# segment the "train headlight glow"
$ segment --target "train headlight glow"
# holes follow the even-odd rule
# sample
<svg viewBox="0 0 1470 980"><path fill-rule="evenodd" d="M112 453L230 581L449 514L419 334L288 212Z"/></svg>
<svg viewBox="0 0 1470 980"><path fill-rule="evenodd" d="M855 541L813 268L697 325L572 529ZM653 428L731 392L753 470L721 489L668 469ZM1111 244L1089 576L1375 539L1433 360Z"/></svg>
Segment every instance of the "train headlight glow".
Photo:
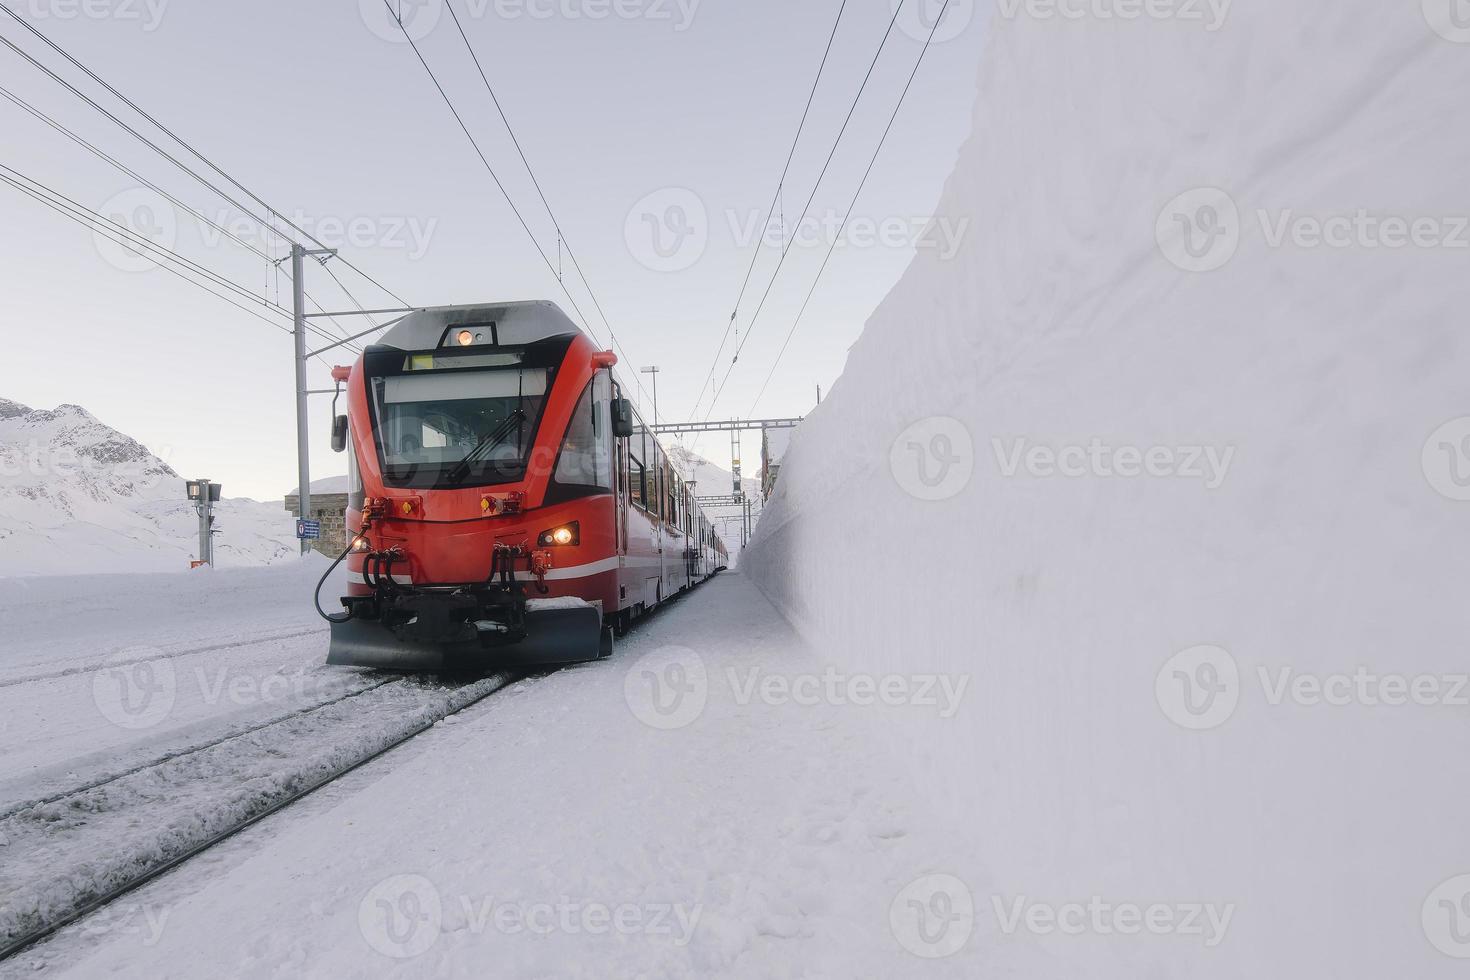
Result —
<svg viewBox="0 0 1470 980"><path fill-rule="evenodd" d="M474 334L468 330L460 330L457 336L457 340L460 346L471 346L475 340Z"/></svg>
<svg viewBox="0 0 1470 980"><path fill-rule="evenodd" d="M538 539L538 547L568 546L580 545L580 523L575 521L542 532Z"/></svg>
<svg viewBox="0 0 1470 980"><path fill-rule="evenodd" d="M352 544L352 551L355 553L362 553L371 550L371 543L364 537L357 537Z"/></svg>

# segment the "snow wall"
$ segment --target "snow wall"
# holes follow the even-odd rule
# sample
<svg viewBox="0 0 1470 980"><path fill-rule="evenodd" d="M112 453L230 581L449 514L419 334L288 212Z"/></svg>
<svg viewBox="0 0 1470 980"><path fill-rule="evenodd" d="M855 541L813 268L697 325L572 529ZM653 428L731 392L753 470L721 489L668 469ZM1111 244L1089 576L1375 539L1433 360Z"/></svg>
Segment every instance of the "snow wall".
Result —
<svg viewBox="0 0 1470 980"><path fill-rule="evenodd" d="M973 131L936 214L974 219L965 247L950 262L922 253L868 323L837 387L798 432L743 568L833 664L852 673L971 675L972 683L958 715L873 712L935 811L964 816L953 868L974 892L981 956L1062 977L1458 977L1470 950L1470 885L1443 884L1469 871L1470 709L1455 678L1466 673L1470 502L1470 412L1470 247L1462 216L1470 213L1470 35L1435 1L1265 0L1234 3L1218 30L1184 19L995 16L983 61ZM1196 903L1236 906L1226 940L998 932L992 899ZM1404 703L1394 678L1438 686L1425 704ZM1037 445L1062 454L1055 474Z"/></svg>

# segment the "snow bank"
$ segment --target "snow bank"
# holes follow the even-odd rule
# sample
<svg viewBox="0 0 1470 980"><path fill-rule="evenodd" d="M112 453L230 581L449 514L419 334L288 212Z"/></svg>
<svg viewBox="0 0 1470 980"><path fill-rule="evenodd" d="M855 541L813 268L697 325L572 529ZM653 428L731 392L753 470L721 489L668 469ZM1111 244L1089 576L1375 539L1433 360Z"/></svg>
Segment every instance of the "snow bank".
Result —
<svg viewBox="0 0 1470 980"><path fill-rule="evenodd" d="M936 806L968 813L990 877L969 881L980 917L994 918L993 901L1220 903L1236 907L1227 937L1213 949L1187 936L1070 936L1022 927L994 941L1046 957L1048 976L1456 976L1455 891L1430 893L1470 867L1470 847L1459 827L1468 794L1458 773L1470 741L1463 696L1467 519L1463 472L1470 425L1437 431L1469 410L1464 312L1470 304L1464 225L1470 49L1431 30L1419 3L1311 2L1234 4L1219 31L1185 20L1038 19L1025 13L996 19L981 77L974 131L937 214L973 218L976 228L953 261L922 253L854 346L843 379L797 434L745 565L775 602L833 659L856 671L973 675L970 698L953 720L895 717L888 728ZM1394 678L1436 687L1435 705L1406 704ZM1314 244L1313 220L1346 246ZM1315 683L1348 697L1313 704Z"/></svg>

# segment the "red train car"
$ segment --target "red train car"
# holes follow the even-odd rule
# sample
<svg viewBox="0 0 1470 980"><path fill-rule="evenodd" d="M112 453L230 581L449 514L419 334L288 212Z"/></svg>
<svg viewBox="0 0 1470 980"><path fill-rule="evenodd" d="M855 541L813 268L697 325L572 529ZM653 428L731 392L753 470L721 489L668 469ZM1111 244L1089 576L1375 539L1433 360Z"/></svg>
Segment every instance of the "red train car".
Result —
<svg viewBox="0 0 1470 980"><path fill-rule="evenodd" d="M331 664L435 671L503 665L580 663L611 654L612 643L635 619L726 568L726 549L653 434L635 411L613 369L616 363L550 301L420 310L397 323L351 367L334 372L347 385L347 415L334 420L334 448L350 450L348 527L353 540L344 556L351 574L342 612L332 616Z"/></svg>

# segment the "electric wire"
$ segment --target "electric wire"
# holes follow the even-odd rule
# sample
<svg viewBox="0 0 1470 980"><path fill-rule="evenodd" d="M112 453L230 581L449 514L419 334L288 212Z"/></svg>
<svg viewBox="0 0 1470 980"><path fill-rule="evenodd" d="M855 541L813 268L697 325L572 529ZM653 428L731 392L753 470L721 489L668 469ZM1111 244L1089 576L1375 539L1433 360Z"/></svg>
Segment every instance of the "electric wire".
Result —
<svg viewBox="0 0 1470 980"><path fill-rule="evenodd" d="M268 263L278 272L280 266L268 253L210 217L201 210L190 206L157 184L140 174L64 125L53 117L0 84L0 95L33 117L44 123L142 186L158 194L175 207L188 214ZM309 291L304 294L308 302L320 311L326 310ZM328 317L328 321L345 337L349 334L336 318Z"/></svg>
<svg viewBox="0 0 1470 980"><path fill-rule="evenodd" d="M892 34L894 28L907 0L900 0L871 64L856 95L814 187L801 213L805 215L809 210L832 163L838 149ZM736 348L734 355L705 415L706 423L711 416L754 330L755 325L771 294L786 259L795 243L794 237L788 241L783 249L774 272L760 303L747 326L746 334Z"/></svg>
<svg viewBox="0 0 1470 980"><path fill-rule="evenodd" d="M395 21L403 32L407 41L473 148L530 239L533 245L554 277L555 268L535 237L523 215L512 199L462 117L405 26L394 14ZM580 317L588 322L568 290L563 286L563 291ZM394 11L390 2L388 6L391 15Z"/></svg>
<svg viewBox="0 0 1470 980"><path fill-rule="evenodd" d="M123 175L158 195L178 209L211 228L269 264L278 272L281 266L257 245L241 237L196 207L192 207L104 150L79 135L5 87L0 84L0 97L6 98L25 112L49 126ZM347 329L334 317L325 317L342 335L347 337ZM307 291L305 300L324 314L326 309Z"/></svg>
<svg viewBox="0 0 1470 980"><path fill-rule="evenodd" d="M626 353L619 341L613 327L580 264L558 220L490 81L486 72L467 35L451 1L446 0L445 4L497 112L504 125L558 236L559 256L560 249L564 248L588 295L607 329L613 345L631 365L637 364ZM636 386L646 394L641 383L633 372ZM557 279L562 280L561 270L557 269Z"/></svg>
<svg viewBox="0 0 1470 980"><path fill-rule="evenodd" d="M246 195L276 218L321 248L329 248L325 244L275 209L235 178L142 108L20 16L5 3L0 2L0 9L50 48L145 119L193 156ZM338 258L348 267L404 306L410 305L398 295L348 260ZM6 44L59 81L59 77L9 41L5 40ZM82 94L68 83L63 83L79 95ZM161 154L165 151L155 146Z"/></svg>
<svg viewBox="0 0 1470 980"><path fill-rule="evenodd" d="M0 42L24 59L37 69L164 158L204 187L224 200L261 227L271 227L270 222L239 201L236 197L223 190L113 113L6 37L0 34ZM17 15L1 1L0 12L4 12L84 71L151 122L212 167L213 164L130 100L119 93L84 65L56 45ZM362 275L400 303L408 304L396 294L382 286L348 261L338 256L339 260ZM263 205L269 213L294 228L298 227L268 205ZM348 333L340 324L332 320L344 338ZM295 246L301 243L284 234L280 235ZM343 291L361 308L349 290L342 286ZM80 141L94 151L106 157L84 141ZM236 187L242 185L225 175ZM320 309L320 303L310 301ZM317 244L323 244L313 238Z"/></svg>
<svg viewBox="0 0 1470 980"><path fill-rule="evenodd" d="M524 215L514 201L442 84L406 27L393 8L389 0L384 0L390 13L402 32L404 37L492 179L526 233L535 249L569 301L578 317L586 326L589 333L597 340L590 318L585 314L562 278L558 276L556 268L534 234ZM632 378L641 392L647 393L635 374ZM609 324L610 337L612 332Z"/></svg>
<svg viewBox="0 0 1470 980"><path fill-rule="evenodd" d="M69 212L62 206L20 183L0 175L0 181L12 186L65 217L105 237L116 244L146 258L147 254L128 240L112 238L105 229L96 224ZM159 268L196 286L270 325L289 333L289 329L282 324L265 316L225 294L209 287L197 279L166 265L158 265Z"/></svg>
<svg viewBox="0 0 1470 980"><path fill-rule="evenodd" d="M0 95L32 116L68 138L140 185L158 194L172 205L206 225L268 263L278 272L280 267L270 254L210 217L201 210L191 206L87 140L26 100L0 85ZM308 291L304 293L307 301L319 311L324 312L326 308ZM343 337L349 336L346 329L336 318L328 317L329 321Z"/></svg>
<svg viewBox="0 0 1470 980"><path fill-rule="evenodd" d="M848 1L843 0L840 7L810 92L771 204L765 211L769 215L782 197L785 183L834 44ZM703 385L690 417L691 423L697 414L705 395L713 386L714 378L727 341L737 319L740 306L743 301L761 252L757 242L731 315L719 344L706 381Z"/></svg>
<svg viewBox="0 0 1470 980"><path fill-rule="evenodd" d="M776 371L813 297L846 227L897 119L932 42L934 36L950 4L950 0L946 0L935 22L890 118L844 217L841 227L829 247L823 262L807 295L760 389L745 416L753 417L757 407Z"/></svg>
<svg viewBox="0 0 1470 980"><path fill-rule="evenodd" d="M102 236L107 240L150 261L159 268L178 276L288 334L292 332L290 327L261 313L257 306L290 320L290 312L258 297L246 287L168 248L146 238L82 205L45 184L1 163L0 168L14 177L0 173L0 180L24 193L60 214ZM309 323L307 329L324 340L333 341L338 339ZM161 263L159 259L181 266L183 271ZM225 295L210 286L216 286L236 296ZM249 301L250 305L243 304L237 297Z"/></svg>

